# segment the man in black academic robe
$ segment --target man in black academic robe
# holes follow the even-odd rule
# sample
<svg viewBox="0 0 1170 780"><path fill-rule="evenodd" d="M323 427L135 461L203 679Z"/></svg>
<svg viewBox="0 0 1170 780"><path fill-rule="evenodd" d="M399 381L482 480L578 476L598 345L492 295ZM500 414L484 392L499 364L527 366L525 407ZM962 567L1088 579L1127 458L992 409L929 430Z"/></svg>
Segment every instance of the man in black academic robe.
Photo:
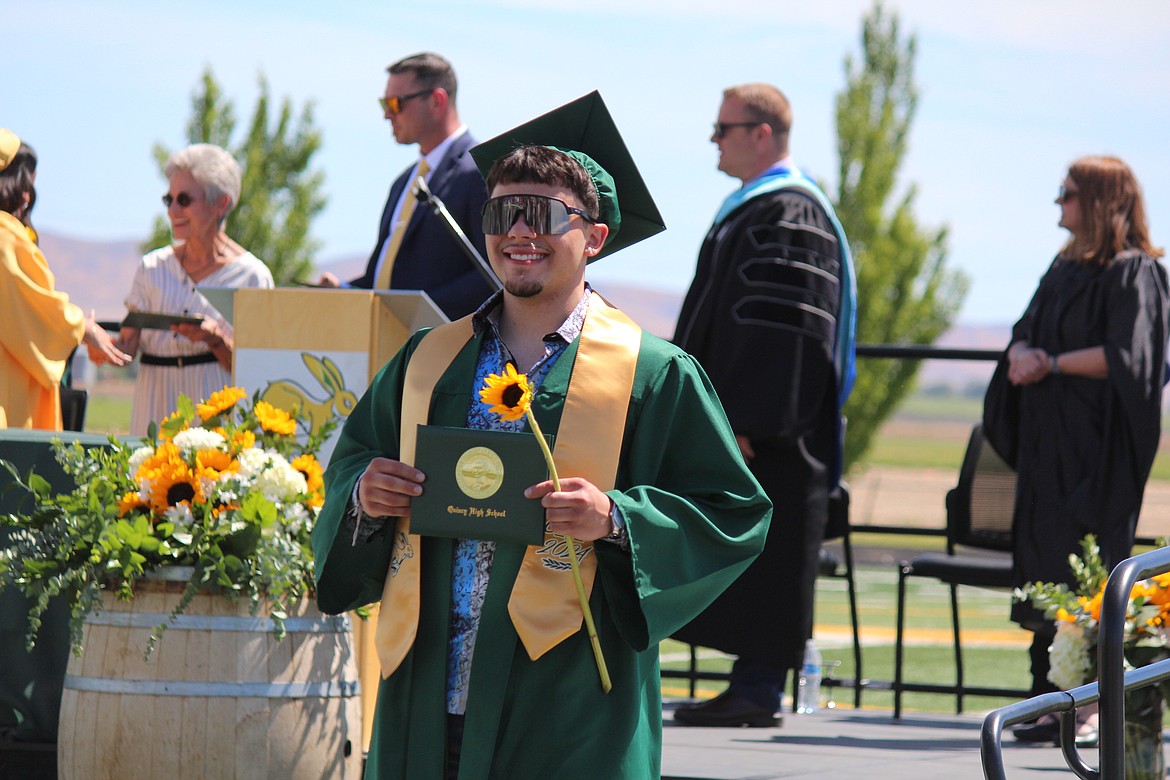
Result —
<svg viewBox="0 0 1170 780"><path fill-rule="evenodd" d="M685 724L711 726L772 726L789 670L799 667L812 627L814 586L830 496L840 474L840 408L851 384L853 329L852 269L847 244L827 199L814 183L793 166L786 149L791 113L783 94L769 85L747 85L726 90L713 139L721 149L720 169L742 180L745 186L726 200L701 248L695 278L683 304L673 341L699 359L719 393L746 462L776 506L764 553L727 591L674 638L737 655L729 690L712 700L679 708L674 719Z"/></svg>

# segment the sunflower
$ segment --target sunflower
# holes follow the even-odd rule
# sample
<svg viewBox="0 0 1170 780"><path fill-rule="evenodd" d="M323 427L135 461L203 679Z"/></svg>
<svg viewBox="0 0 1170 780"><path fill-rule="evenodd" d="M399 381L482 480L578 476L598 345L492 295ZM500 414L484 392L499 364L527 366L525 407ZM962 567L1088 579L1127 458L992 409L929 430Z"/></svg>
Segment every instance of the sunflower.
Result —
<svg viewBox="0 0 1170 780"><path fill-rule="evenodd" d="M314 507L319 507L323 505L323 468L318 460L310 452L299 456L290 463L291 467L304 475L307 485L307 491L310 495L309 504Z"/></svg>
<svg viewBox="0 0 1170 780"><path fill-rule="evenodd" d="M228 443L229 451L234 454L238 454L254 447L256 440L255 434L251 430L245 429L238 429L232 435Z"/></svg>
<svg viewBox="0 0 1170 780"><path fill-rule="evenodd" d="M263 401L257 401L254 408L257 419L263 429L268 432L285 435L293 435L296 431L296 422L286 411Z"/></svg>
<svg viewBox="0 0 1170 780"><path fill-rule="evenodd" d="M185 502L190 508L206 500L204 495L201 481L195 471L180 461L155 471L151 480L150 501L151 509L157 514L162 515L169 509Z"/></svg>
<svg viewBox="0 0 1170 780"><path fill-rule="evenodd" d="M206 421L221 414L230 409L240 400L246 397L246 391L241 388L225 386L222 390L212 393L210 397L196 405L196 411L202 421Z"/></svg>
<svg viewBox="0 0 1170 780"><path fill-rule="evenodd" d="M226 472L234 472L239 468L236 461L229 452L213 449L205 449L196 453L196 465L198 474L213 481Z"/></svg>
<svg viewBox="0 0 1170 780"><path fill-rule="evenodd" d="M125 493L118 503L118 516L123 517L138 509L146 506L142 501L138 491L130 491Z"/></svg>
<svg viewBox="0 0 1170 780"><path fill-rule="evenodd" d="M147 457L140 464L136 473L136 480L149 479L158 472L171 470L177 466L184 465L180 448L172 442L167 441L162 443Z"/></svg>
<svg viewBox="0 0 1170 780"><path fill-rule="evenodd" d="M481 401L490 406L489 412L499 415L502 419L512 421L517 420L524 416L532 402L532 389L526 375L518 373L511 362L505 365L504 375L492 374L485 379L485 387L479 391Z"/></svg>

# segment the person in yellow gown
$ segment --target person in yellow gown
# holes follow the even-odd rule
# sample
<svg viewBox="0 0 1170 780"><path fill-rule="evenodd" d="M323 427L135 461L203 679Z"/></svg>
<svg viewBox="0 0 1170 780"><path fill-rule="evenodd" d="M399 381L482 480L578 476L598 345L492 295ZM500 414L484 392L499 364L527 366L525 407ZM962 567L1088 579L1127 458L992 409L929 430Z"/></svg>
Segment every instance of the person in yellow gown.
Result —
<svg viewBox="0 0 1170 780"><path fill-rule="evenodd" d="M108 333L96 324L92 314L87 318L65 293L55 289L55 279L38 245L28 217L35 203L36 156L32 149L9 130L0 128L0 428L14 427L58 430L62 428L59 387L71 351L84 341L91 355L122 366L130 359L114 345Z"/></svg>

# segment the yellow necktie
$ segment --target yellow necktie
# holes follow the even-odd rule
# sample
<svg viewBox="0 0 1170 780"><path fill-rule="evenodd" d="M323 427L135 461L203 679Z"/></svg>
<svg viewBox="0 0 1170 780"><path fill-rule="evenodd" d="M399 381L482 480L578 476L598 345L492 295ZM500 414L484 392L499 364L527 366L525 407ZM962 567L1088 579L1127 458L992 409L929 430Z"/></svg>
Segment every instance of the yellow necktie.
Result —
<svg viewBox="0 0 1170 780"><path fill-rule="evenodd" d="M430 169L427 162L424 158L419 161L415 177L409 185L399 213L399 218L391 233L379 272L373 289L380 290L389 289L394 262L417 203L416 191L418 178L425 178Z"/></svg>

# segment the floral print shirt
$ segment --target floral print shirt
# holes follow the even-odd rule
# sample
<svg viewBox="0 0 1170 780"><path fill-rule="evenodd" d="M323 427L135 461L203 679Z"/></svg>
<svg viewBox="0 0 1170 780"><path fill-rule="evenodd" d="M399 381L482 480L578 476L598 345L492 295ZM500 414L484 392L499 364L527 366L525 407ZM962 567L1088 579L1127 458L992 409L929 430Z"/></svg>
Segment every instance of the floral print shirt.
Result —
<svg viewBox="0 0 1170 780"><path fill-rule="evenodd" d="M460 539L455 541L452 580L452 602L450 608L447 678L447 713L463 714L466 708L470 670L482 607L491 571L495 548L495 542ZM467 428L519 432L527 429L526 418L508 421L488 412L490 406L480 400L478 392L489 374L503 374L506 363L514 361L498 330L499 305L503 293L496 293L472 316L475 333L484 333L467 418ZM587 284L585 293L565 322L555 331L544 336L545 354L526 372L534 394L556 361L581 332L584 323L591 291ZM526 367L515 366L519 372Z"/></svg>

